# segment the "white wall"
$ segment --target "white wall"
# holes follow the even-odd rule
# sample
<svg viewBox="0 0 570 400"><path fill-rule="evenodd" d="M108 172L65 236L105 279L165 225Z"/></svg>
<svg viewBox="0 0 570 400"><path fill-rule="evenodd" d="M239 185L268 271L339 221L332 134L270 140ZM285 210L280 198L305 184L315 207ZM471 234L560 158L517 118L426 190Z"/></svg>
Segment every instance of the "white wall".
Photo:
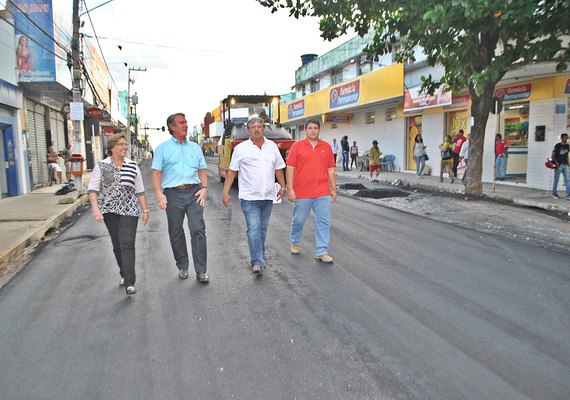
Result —
<svg viewBox="0 0 570 400"><path fill-rule="evenodd" d="M16 56L16 43L14 33L14 28L1 18L0 20L0 59L2 60L0 63L0 78L12 84L17 85ZM8 16L7 12L4 12L4 15Z"/></svg>
<svg viewBox="0 0 570 400"><path fill-rule="evenodd" d="M439 176L440 170L440 162L441 158L440 154L439 146L443 141L443 135L446 133L445 128L445 113L441 113L437 114L428 114L422 116L422 135L429 159L426 163L431 169L430 175L435 176ZM407 152L402 156L407 157Z"/></svg>
<svg viewBox="0 0 570 400"><path fill-rule="evenodd" d="M340 146L340 141L344 135L348 136L349 144L356 140L360 153L369 150L372 145L373 140L379 141L379 147L383 155L392 154L396 156L394 164L396 171L404 168L403 167L402 155L405 147L405 141L403 133L405 132L404 123L404 119L396 119L385 123L385 111L386 107L379 107L367 110L375 112L375 124L365 124L365 118L366 112L362 111L353 114L353 119L351 124L337 124L337 129L331 129L331 124L322 124L320 138L330 143L335 137Z"/></svg>

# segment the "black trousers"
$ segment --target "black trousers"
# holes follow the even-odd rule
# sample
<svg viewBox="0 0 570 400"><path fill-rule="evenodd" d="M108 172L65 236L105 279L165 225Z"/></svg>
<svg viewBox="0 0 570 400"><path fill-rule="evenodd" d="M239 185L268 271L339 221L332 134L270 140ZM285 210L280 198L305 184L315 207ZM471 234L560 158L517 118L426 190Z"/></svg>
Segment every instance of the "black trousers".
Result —
<svg viewBox="0 0 570 400"><path fill-rule="evenodd" d="M457 177L457 167L460 160L460 158L459 153L455 153L454 151L453 156L453 161L452 168L454 177Z"/></svg>
<svg viewBox="0 0 570 400"><path fill-rule="evenodd" d="M203 212L204 208L197 203L196 193L200 189L197 184L194 187L186 189L167 188L163 192L168 201L166 211L169 235L171 245L176 264L179 270L188 269L189 265L189 257L186 239L183 224L186 216L190 235L192 256L195 272L200 273L206 272L207 268L207 251L206 228L203 216Z"/></svg>
<svg viewBox="0 0 570 400"><path fill-rule="evenodd" d="M124 278L126 287L134 285L136 280L135 269L135 248L136 234L138 222L138 217L120 215L112 213L106 213L104 216L104 221L110 235L113 247L113 251L119 268L121 277Z"/></svg>

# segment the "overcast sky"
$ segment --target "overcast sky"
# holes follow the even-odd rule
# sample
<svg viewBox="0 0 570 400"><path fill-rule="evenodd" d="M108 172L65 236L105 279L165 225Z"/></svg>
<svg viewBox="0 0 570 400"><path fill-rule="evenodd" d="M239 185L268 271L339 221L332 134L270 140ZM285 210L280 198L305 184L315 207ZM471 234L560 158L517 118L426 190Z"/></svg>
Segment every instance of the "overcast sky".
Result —
<svg viewBox="0 0 570 400"><path fill-rule="evenodd" d="M166 117L173 112L184 112L191 126L201 122L205 113L217 107L220 100L230 94L281 94L289 92L294 84L294 72L301 64L300 55L307 53L324 54L353 37L347 36L328 43L320 37L318 20L313 18L293 19L285 9L273 14L255 0L164 0L150 3L128 0L115 0L98 8L106 0L86 0L92 22L118 90L127 90L127 68L122 64L126 61L131 68L147 68L146 72L131 72L131 79L136 80L131 86L131 94L137 92L139 99L138 111L142 125L147 122L150 127L159 127L165 124ZM86 21L82 32L91 36L93 30L87 14L81 17Z"/></svg>

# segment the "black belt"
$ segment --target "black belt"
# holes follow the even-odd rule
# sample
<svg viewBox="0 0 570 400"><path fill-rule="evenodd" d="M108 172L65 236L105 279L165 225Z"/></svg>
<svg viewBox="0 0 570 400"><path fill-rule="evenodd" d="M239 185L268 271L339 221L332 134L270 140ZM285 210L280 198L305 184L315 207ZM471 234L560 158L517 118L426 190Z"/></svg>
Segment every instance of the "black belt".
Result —
<svg viewBox="0 0 570 400"><path fill-rule="evenodd" d="M186 185L181 185L173 187L171 188L174 189L178 189L182 190L191 188L195 186L197 186L197 184L184 184Z"/></svg>

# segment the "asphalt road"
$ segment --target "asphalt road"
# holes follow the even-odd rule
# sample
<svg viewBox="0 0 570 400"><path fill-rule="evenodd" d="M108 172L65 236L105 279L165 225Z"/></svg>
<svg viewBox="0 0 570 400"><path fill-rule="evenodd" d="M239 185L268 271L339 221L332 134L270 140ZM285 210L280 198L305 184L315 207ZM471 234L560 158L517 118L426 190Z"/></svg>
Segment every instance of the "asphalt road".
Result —
<svg viewBox="0 0 570 400"><path fill-rule="evenodd" d="M273 208L267 247L269 269L261 278L249 272L244 220L236 198L228 210L220 202L221 186L212 175L206 212L211 284L203 286L192 279L179 281L169 245L164 212L157 210L149 179L146 180L152 219L147 227L139 226L137 241L137 295L128 298L118 286L118 273L105 227L93 221L87 209L67 231L42 247L31 263L0 291L0 390L2 399L448 399L567 399L570 392L570 271L567 254L432 220L341 196L333 207L331 254L336 258L333 265L320 264L312 258L313 231L311 222L306 225L301 256L290 255L288 236L291 206L286 202Z"/></svg>

